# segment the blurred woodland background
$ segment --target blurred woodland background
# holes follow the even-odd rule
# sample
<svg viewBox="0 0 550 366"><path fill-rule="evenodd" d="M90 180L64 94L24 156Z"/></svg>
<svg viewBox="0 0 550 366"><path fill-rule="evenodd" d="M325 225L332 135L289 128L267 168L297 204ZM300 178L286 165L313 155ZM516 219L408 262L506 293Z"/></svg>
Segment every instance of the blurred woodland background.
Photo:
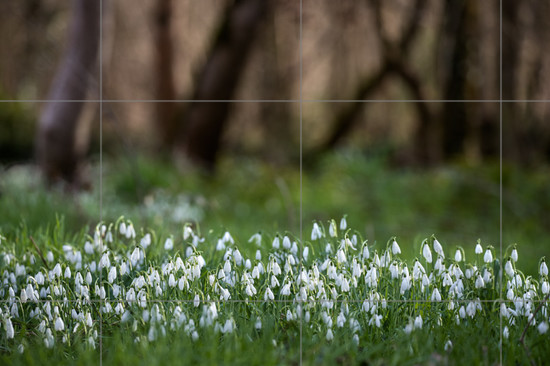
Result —
<svg viewBox="0 0 550 366"><path fill-rule="evenodd" d="M109 158L133 160L132 179L143 172L135 162L145 156L155 162L145 165L151 174L167 174L168 166L176 166L182 180L190 180L190 170L221 174L224 158L257 159L278 172L300 167L300 126L305 173L333 169L344 178L369 181L374 173L394 180L387 168L428 174L459 165L475 170L472 187L486 193L498 229L498 169L500 145L500 96L502 86L502 140L506 210L529 216L530 226L550 226L547 219L538 217L549 205L545 198L534 209L531 197L548 197L545 174L534 173L534 186L523 197L516 192L522 181L514 169L544 170L550 160L550 47L550 2L534 0L502 0L502 21L500 25L500 1L460 0L303 0L302 30L300 34L300 1L289 0L103 0L103 17L97 0L10 0L0 2L0 131L0 163L7 167L36 160L49 183L63 182L76 190L98 186L96 166L101 148L107 160L103 174L123 174L125 169L109 168ZM337 151L358 151L359 161L382 161L382 167L355 169L332 156ZM277 181L276 191L287 198L281 209L288 211L298 192ZM473 207L467 214L481 213L473 192L456 190L457 197L469 196ZM317 218L323 206L327 214L353 212L342 203L338 211L322 205L310 215ZM138 200L147 201L149 190L139 188ZM380 205L369 200L362 208ZM165 171L150 168L156 165L165 167ZM489 184L479 177L486 173ZM502 24L502 51L499 43Z"/></svg>

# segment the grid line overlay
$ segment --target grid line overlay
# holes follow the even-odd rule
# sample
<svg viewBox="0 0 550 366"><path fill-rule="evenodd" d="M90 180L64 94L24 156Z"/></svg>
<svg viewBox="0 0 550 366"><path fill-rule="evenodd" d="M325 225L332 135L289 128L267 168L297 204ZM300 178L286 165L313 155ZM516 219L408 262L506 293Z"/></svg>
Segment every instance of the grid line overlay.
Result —
<svg viewBox="0 0 550 366"><path fill-rule="evenodd" d="M499 99L477 100L447 100L439 99L425 100L403 99L373 99L365 100L343 99L303 99L303 36L302 32L303 22L303 0L299 1L300 30L299 49L300 73L300 99L246 99L224 100L202 100L180 99L169 100L139 99L103 99L103 0L98 0L100 4L99 51L99 99L73 100L58 100L44 99L22 100L0 100L0 103L73 103L78 102L97 103L99 107L99 193L98 201L99 207L99 221L103 221L103 103L110 103L264 103L292 103L299 104L300 172L300 241L303 246L303 188L302 184L303 122L303 103L436 103L499 103L499 238L500 260L499 282L500 286L498 299L477 301L489 304L511 303L515 301L504 299L502 295L503 287L502 277L503 257L503 177L502 173L503 161L503 103L550 103L550 99L532 99L504 100L502 79L503 71L503 52L502 48L503 26L502 0L499 1ZM452 301L458 303L473 301L462 299L444 299L440 301L386 299L385 303L446 303ZM82 303L97 302L101 304L125 302L125 300L92 299L88 300L66 300L73 303ZM499 349L500 364L503 364L503 316L499 311L500 329ZM100 310L99 349L99 364L102 365L103 347L102 341L103 337L102 331L103 319L102 314ZM153 300L147 299L147 303L193 303L194 299L168 300ZM226 303L263 303L263 300L211 300L207 302ZM302 320L300 316L300 364L302 364ZM364 300L330 300L336 303L360 303ZM45 300L40 299L36 302L65 302L65 300L51 299ZM276 300L272 302L287 303L294 303L296 300ZM321 303L327 300L308 300L302 303ZM533 303L542 303L546 300L529 300ZM300 253L300 268L302 268L302 253ZM102 282L102 271L100 271L100 282ZM1 304L10 300L0 300ZM381 302L381 300L369 300L373 302ZM201 305L207 301L200 300Z"/></svg>

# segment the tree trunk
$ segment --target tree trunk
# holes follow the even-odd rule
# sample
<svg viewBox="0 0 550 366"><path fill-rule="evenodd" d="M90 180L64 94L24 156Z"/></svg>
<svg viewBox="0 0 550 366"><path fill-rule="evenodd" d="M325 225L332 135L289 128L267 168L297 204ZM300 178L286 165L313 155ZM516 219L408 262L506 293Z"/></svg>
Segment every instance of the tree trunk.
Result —
<svg viewBox="0 0 550 366"><path fill-rule="evenodd" d="M230 104L225 102L200 102L204 100L231 100L234 96L239 81L245 67L247 58L267 6L267 0L236 0L226 13L209 54L208 59L203 69L194 94L194 101L188 110L186 125L179 139L178 153L182 153L185 159L210 171L214 169L223 131L229 115Z"/></svg>
<svg viewBox="0 0 550 366"><path fill-rule="evenodd" d="M69 34L68 46L52 83L48 98L50 101L46 103L40 117L37 138L37 159L46 178L50 182L62 179L72 185L77 185L81 184L78 170L81 157L76 145L76 129L92 75L96 74L97 57L100 33L100 1L74 0L73 4Z"/></svg>
<svg viewBox="0 0 550 366"><path fill-rule="evenodd" d="M158 100L175 100L175 91L173 69L173 55L171 29L171 22L172 0L158 0L155 12L156 41L155 44L156 50L155 54L156 58L156 81L157 83L156 96ZM156 106L157 116L162 140L166 146L172 146L175 138L176 127L175 120L175 103L159 102Z"/></svg>

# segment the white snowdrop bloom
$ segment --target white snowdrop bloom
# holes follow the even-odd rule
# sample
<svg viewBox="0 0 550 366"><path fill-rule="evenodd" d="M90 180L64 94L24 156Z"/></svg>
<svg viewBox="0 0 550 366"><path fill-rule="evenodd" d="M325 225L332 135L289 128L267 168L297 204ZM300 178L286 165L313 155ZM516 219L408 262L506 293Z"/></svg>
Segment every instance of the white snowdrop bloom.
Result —
<svg viewBox="0 0 550 366"><path fill-rule="evenodd" d="M428 244L426 242L423 247L423 256L425 259L427 263L432 263L432 255L431 250Z"/></svg>
<svg viewBox="0 0 550 366"><path fill-rule="evenodd" d="M444 350L447 352L448 352L453 349L453 345L451 341L452 340L447 340L447 341L444 346Z"/></svg>
<svg viewBox="0 0 550 366"><path fill-rule="evenodd" d="M543 281L541 285L541 292L545 295L547 295L550 291L550 287L548 281Z"/></svg>
<svg viewBox="0 0 550 366"><path fill-rule="evenodd" d="M47 348L51 348L54 346L55 340L53 336L50 328L47 328L44 340L44 343Z"/></svg>
<svg viewBox="0 0 550 366"><path fill-rule="evenodd" d="M172 237L168 237L165 242L164 245L164 249L168 251L173 249L173 241Z"/></svg>
<svg viewBox="0 0 550 366"><path fill-rule="evenodd" d="M544 321L540 323L537 328L540 334L544 334L548 331L549 327L548 323Z"/></svg>
<svg viewBox="0 0 550 366"><path fill-rule="evenodd" d="M291 242L289 238L285 235L283 238L283 248L288 249L292 248L291 247Z"/></svg>
<svg viewBox="0 0 550 366"><path fill-rule="evenodd" d="M272 247L275 249L279 249L280 247L280 240L278 234L274 239L272 243Z"/></svg>
<svg viewBox="0 0 550 366"><path fill-rule="evenodd" d="M457 262L461 262L462 260L462 254L461 250L457 249L455 253L455 261Z"/></svg>
<svg viewBox="0 0 550 366"><path fill-rule="evenodd" d="M255 259L258 261L260 261L262 257L261 252L262 251L258 250L256 252Z"/></svg>
<svg viewBox="0 0 550 366"><path fill-rule="evenodd" d="M369 325L375 324L374 325L378 328L382 327L381 326L381 323L382 315L376 314L374 314L372 318L369 321Z"/></svg>
<svg viewBox="0 0 550 366"><path fill-rule="evenodd" d="M465 306L461 306L459 310L459 314L462 319L464 319L466 316L466 311L464 307Z"/></svg>
<svg viewBox="0 0 550 366"><path fill-rule="evenodd" d="M119 227L119 231L121 235L126 235L126 224L124 221L120 223Z"/></svg>
<svg viewBox="0 0 550 366"><path fill-rule="evenodd" d="M106 233L105 240L106 242L111 243L113 242L113 236L111 231L109 231Z"/></svg>
<svg viewBox="0 0 550 366"><path fill-rule="evenodd" d="M219 239L216 246L216 250L219 251L225 250L226 247L224 242L220 239Z"/></svg>
<svg viewBox="0 0 550 366"><path fill-rule="evenodd" d="M423 320L421 316L420 315L416 317L414 321L414 328L417 329L422 329L423 324Z"/></svg>
<svg viewBox="0 0 550 366"><path fill-rule="evenodd" d="M253 279L258 279L260 276L259 270L258 266L255 266L252 271L251 275Z"/></svg>
<svg viewBox="0 0 550 366"><path fill-rule="evenodd" d="M222 331L224 334L231 333L233 332L234 328L234 324L233 319L227 319L223 327Z"/></svg>
<svg viewBox="0 0 550 366"><path fill-rule="evenodd" d="M64 324L63 320L59 317L57 317L55 321L55 323L54 327L55 331L63 331L65 327Z"/></svg>
<svg viewBox="0 0 550 366"><path fill-rule="evenodd" d="M325 251L327 255L328 254L332 253L332 247L330 243L327 243L325 247Z"/></svg>
<svg viewBox="0 0 550 366"><path fill-rule="evenodd" d="M485 283L483 279L480 275L478 275L475 282L475 287L478 288L483 288L485 285Z"/></svg>
<svg viewBox="0 0 550 366"><path fill-rule="evenodd" d="M117 276L116 266L112 266L109 271L108 275L108 279L109 283L113 283Z"/></svg>
<svg viewBox="0 0 550 366"><path fill-rule="evenodd" d="M341 249L340 248L337 252L337 261L339 264L347 262L347 259L345 254L343 250Z"/></svg>
<svg viewBox="0 0 550 366"><path fill-rule="evenodd" d="M438 289L436 288L434 288L434 289L431 296L431 300L434 301L440 302L442 298L441 299L441 295Z"/></svg>
<svg viewBox="0 0 550 366"><path fill-rule="evenodd" d="M66 267L65 271L64 272L64 278L70 279L71 277L71 272L70 267Z"/></svg>
<svg viewBox="0 0 550 366"><path fill-rule="evenodd" d="M11 319L12 318L7 317L4 321L4 326L6 331L6 335L7 339L13 339L15 334L13 325Z"/></svg>
<svg viewBox="0 0 550 366"><path fill-rule="evenodd" d="M39 285L44 285L45 278L42 272L38 272L35 277L36 283Z"/></svg>
<svg viewBox="0 0 550 366"><path fill-rule="evenodd" d="M344 231L344 229L345 231L347 227L347 223L345 215L344 218L343 216L340 222L340 230Z"/></svg>
<svg viewBox="0 0 550 366"><path fill-rule="evenodd" d="M438 240L436 239L434 239L433 244L434 250L437 254L443 258L445 258L444 252L442 247Z"/></svg>
<svg viewBox="0 0 550 366"><path fill-rule="evenodd" d="M405 326L404 331L406 334L410 334L413 331L414 327L413 323L411 322L410 322Z"/></svg>
<svg viewBox="0 0 550 366"><path fill-rule="evenodd" d="M128 239L132 239L136 237L135 229L134 228L132 223L129 223L126 230L126 238Z"/></svg>
<svg viewBox="0 0 550 366"><path fill-rule="evenodd" d="M341 312L340 313L337 318L337 327L343 328L342 327L345 325L346 319L345 315Z"/></svg>
<svg viewBox="0 0 550 366"><path fill-rule="evenodd" d="M231 272L231 264L229 260L226 260L224 264L223 270L224 270L226 276L229 276Z"/></svg>
<svg viewBox="0 0 550 366"><path fill-rule="evenodd" d="M362 256L363 260L366 260L370 258L370 255L369 250L367 245L366 244L363 248Z"/></svg>
<svg viewBox="0 0 550 366"><path fill-rule="evenodd" d="M273 275L275 275L276 276L281 274L282 273L281 269L279 265L276 261L273 261L272 270L271 268Z"/></svg>
<svg viewBox="0 0 550 366"><path fill-rule="evenodd" d="M476 306L474 302L469 302L466 308L466 314L472 318L475 316L476 310Z"/></svg>
<svg viewBox="0 0 550 366"><path fill-rule="evenodd" d="M250 237L248 241L249 243L253 243L257 246L261 246L261 243L262 237L260 233L256 233Z"/></svg>
<svg viewBox="0 0 550 366"><path fill-rule="evenodd" d="M290 295L290 285L291 287L290 283L286 283L286 285L285 283L281 290L281 295L287 296Z"/></svg>
<svg viewBox="0 0 550 366"><path fill-rule="evenodd" d="M400 294L402 295L408 290L410 289L411 285L410 280L408 276L403 276L402 283L401 281Z"/></svg>
<svg viewBox="0 0 550 366"><path fill-rule="evenodd" d="M53 277L61 277L62 271L61 266L58 262L54 267L52 271Z"/></svg>
<svg viewBox="0 0 550 366"><path fill-rule="evenodd" d="M334 336L332 330L329 328L326 335L326 340L330 342L331 341L333 340Z"/></svg>
<svg viewBox="0 0 550 366"><path fill-rule="evenodd" d="M20 297L20 301L23 303L26 303L27 301L27 294L25 290L23 289L21 289Z"/></svg>
<svg viewBox="0 0 550 366"><path fill-rule="evenodd" d="M140 244L143 248L145 250L150 246L151 242L151 237L150 233L146 233L144 237L140 240Z"/></svg>
<svg viewBox="0 0 550 366"><path fill-rule="evenodd" d="M109 252L105 252L99 262L99 269L105 268L109 268L111 265L111 263L109 257Z"/></svg>
<svg viewBox="0 0 550 366"><path fill-rule="evenodd" d="M233 252L233 256L235 260L235 262L239 267L242 264L243 260L243 258L239 250L237 249Z"/></svg>
<svg viewBox="0 0 550 366"><path fill-rule="evenodd" d="M192 246L188 246L186 249L186 250L185 254L187 258L191 257L193 254L193 248Z"/></svg>
<svg viewBox="0 0 550 366"><path fill-rule="evenodd" d="M540 276L548 276L548 268L546 262L543 260L540 265L539 272Z"/></svg>
<svg viewBox="0 0 550 366"><path fill-rule="evenodd" d="M313 241L319 239L323 236L322 233L322 232L318 224L317 223L313 223L313 227L311 235L311 240Z"/></svg>
<svg viewBox="0 0 550 366"><path fill-rule="evenodd" d="M505 271L509 277L514 277L514 272L512 264L510 260L508 260L505 265Z"/></svg>
<svg viewBox="0 0 550 366"><path fill-rule="evenodd" d="M345 278L344 277L341 283L341 291L344 292L349 292L350 288L349 283L349 281Z"/></svg>
<svg viewBox="0 0 550 366"><path fill-rule="evenodd" d="M227 230L223 235L222 240L225 243L229 243L234 244L234 240L231 235Z"/></svg>
<svg viewBox="0 0 550 366"><path fill-rule="evenodd" d="M506 339L510 338L509 337L509 330L507 326L506 325L503 329L503 337Z"/></svg>
<svg viewBox="0 0 550 366"><path fill-rule="evenodd" d="M304 261L307 261L308 259L309 251L309 247L306 246L303 250L303 255L302 257Z"/></svg>
<svg viewBox="0 0 550 366"><path fill-rule="evenodd" d="M393 255L396 255L401 253L401 250L397 242L394 240L392 243L392 251Z"/></svg>
<svg viewBox="0 0 550 366"><path fill-rule="evenodd" d="M194 303L194 307L198 307L200 304L200 299L198 294L196 294L194 298L193 305Z"/></svg>
<svg viewBox="0 0 550 366"><path fill-rule="evenodd" d="M517 262L518 258L518 253L516 249L514 248L512 251L511 255L511 259L515 262L513 263Z"/></svg>
<svg viewBox="0 0 550 366"><path fill-rule="evenodd" d="M508 317L509 315L509 313L505 303L501 303L500 308L500 312L503 317Z"/></svg>
<svg viewBox="0 0 550 366"><path fill-rule="evenodd" d="M333 220L331 220L329 224L329 235L332 237L337 237L337 229L336 222Z"/></svg>
<svg viewBox="0 0 550 366"><path fill-rule="evenodd" d="M270 300L273 301L274 299L274 295L270 288L268 286L267 288L264 296L264 300L266 301Z"/></svg>
<svg viewBox="0 0 550 366"><path fill-rule="evenodd" d="M493 262L493 257L492 253L490 249L487 249L484 255L484 261L485 263L489 263Z"/></svg>
<svg viewBox="0 0 550 366"><path fill-rule="evenodd" d="M477 243L475 247L475 253L478 254L482 254L483 252L483 251L482 247L480 243Z"/></svg>

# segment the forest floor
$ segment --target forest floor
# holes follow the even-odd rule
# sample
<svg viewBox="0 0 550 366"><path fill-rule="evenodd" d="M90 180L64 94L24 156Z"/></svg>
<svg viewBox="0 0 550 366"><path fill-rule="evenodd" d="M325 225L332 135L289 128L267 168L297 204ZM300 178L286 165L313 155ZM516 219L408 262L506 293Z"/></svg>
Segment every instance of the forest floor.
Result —
<svg viewBox="0 0 550 366"><path fill-rule="evenodd" d="M0 180L0 227L3 277L0 346L1 363L38 363L46 357L59 364L77 362L96 364L100 356L106 364L176 362L254 364L340 364L465 363L495 364L502 358L505 364L530 362L519 341L530 314L537 314L525 340L536 362L548 353L547 311L535 311L545 292L540 259L548 252L550 181L548 170L526 171L505 164L503 171L502 212L500 201L500 175L498 163L471 167L460 163L428 171L390 169L383 158L343 153L328 157L300 176L299 164L273 167L248 159L224 159L215 176L178 172L171 164L142 157L104 160L102 183L92 179L92 191L74 194L43 189L32 167L20 166L5 169ZM502 260L513 265L512 272L500 272L500 221L502 217ZM510 283L514 283L513 293L504 309L498 299L508 299ZM322 235L312 239L313 223L318 224ZM446 257L436 265L440 252L435 236ZM274 262L282 269L272 280ZM515 247L520 256L516 261L509 259ZM262 237L258 243L248 240L257 233ZM121 228L121 224L135 229L135 234ZM429 246L433 260L429 261L425 246ZM410 288L402 279L411 275ZM92 164L92 177L100 168ZM480 239L482 252L475 253Z"/></svg>

